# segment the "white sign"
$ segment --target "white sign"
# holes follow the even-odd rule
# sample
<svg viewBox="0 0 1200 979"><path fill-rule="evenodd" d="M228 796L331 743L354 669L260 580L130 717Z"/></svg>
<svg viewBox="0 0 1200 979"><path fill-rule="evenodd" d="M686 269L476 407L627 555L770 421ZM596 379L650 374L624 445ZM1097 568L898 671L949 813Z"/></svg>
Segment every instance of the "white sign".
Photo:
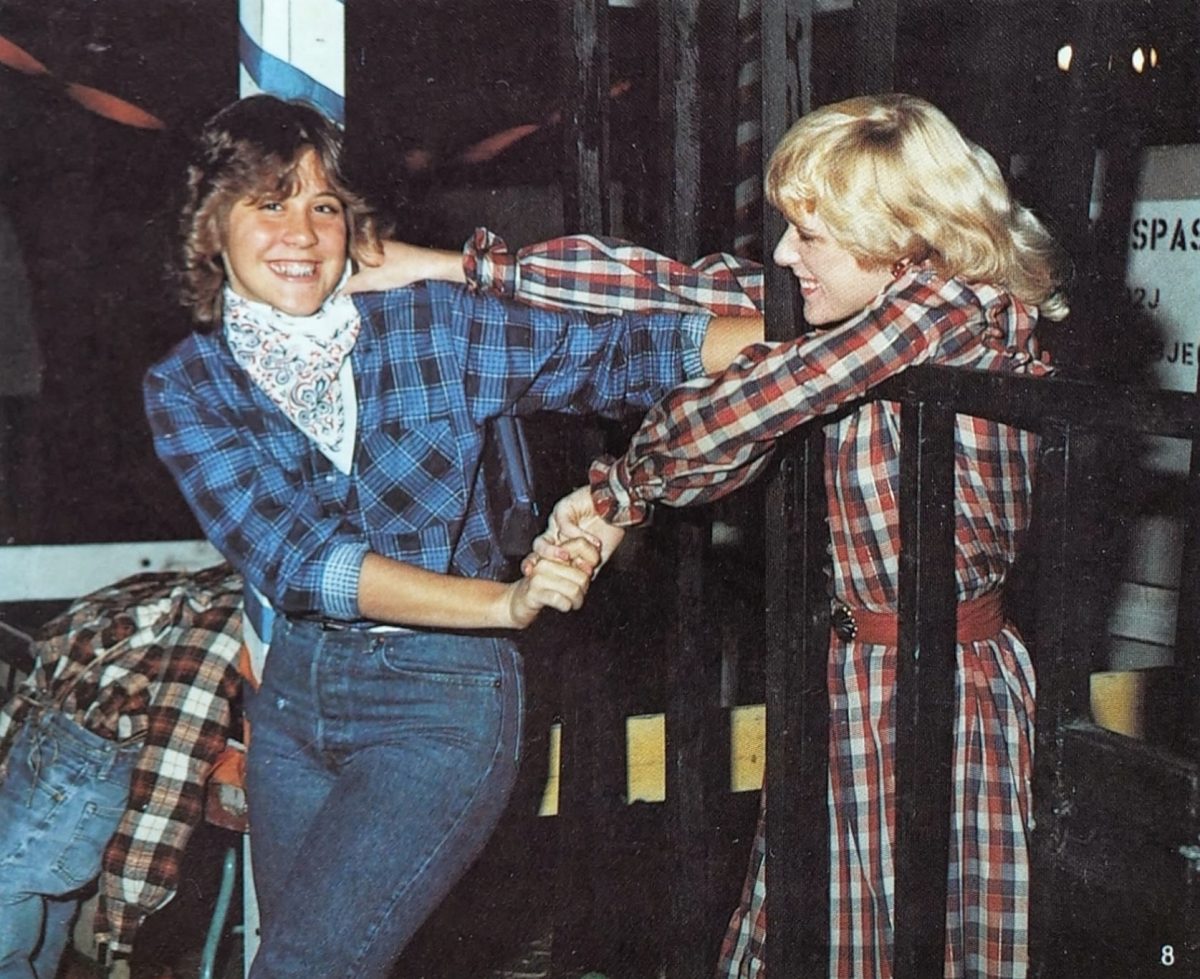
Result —
<svg viewBox="0 0 1200 979"><path fill-rule="evenodd" d="M1134 311L1148 316L1158 332L1154 346L1153 370L1162 388L1194 392L1200 363L1200 146L1150 147L1144 152L1138 192L1131 217L1127 274L1128 298Z"/></svg>

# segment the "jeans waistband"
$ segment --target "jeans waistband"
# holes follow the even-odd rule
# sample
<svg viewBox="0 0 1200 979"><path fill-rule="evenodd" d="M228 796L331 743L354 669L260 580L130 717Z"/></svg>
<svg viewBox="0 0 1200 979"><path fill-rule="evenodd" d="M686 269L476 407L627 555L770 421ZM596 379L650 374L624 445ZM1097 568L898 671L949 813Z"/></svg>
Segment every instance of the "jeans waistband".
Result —
<svg viewBox="0 0 1200 979"><path fill-rule="evenodd" d="M138 751L145 736L141 734L122 740L111 739L89 730L69 715L57 709L44 707L39 709L35 708L32 719L37 726L47 733L52 733L60 738L68 740L84 751L95 752L99 756L106 756L126 751Z"/></svg>
<svg viewBox="0 0 1200 979"><path fill-rule="evenodd" d="M106 778L117 764L127 767L140 752L142 737L118 742L89 731L68 715L56 709L38 706L26 717L22 730L28 738L29 754L27 762L36 774L47 764L52 764L59 759L74 758L88 766L99 778Z"/></svg>
<svg viewBox="0 0 1200 979"><path fill-rule="evenodd" d="M315 614L307 614L286 617L290 623L314 625L324 631L344 632L349 631L367 633L399 633L419 631L408 627L378 623L370 620L341 620Z"/></svg>

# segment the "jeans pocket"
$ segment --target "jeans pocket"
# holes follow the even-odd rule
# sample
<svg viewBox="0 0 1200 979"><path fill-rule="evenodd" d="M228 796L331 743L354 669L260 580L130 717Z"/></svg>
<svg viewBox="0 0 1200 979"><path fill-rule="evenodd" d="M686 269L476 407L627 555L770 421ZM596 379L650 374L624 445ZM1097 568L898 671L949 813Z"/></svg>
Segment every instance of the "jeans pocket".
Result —
<svg viewBox="0 0 1200 979"><path fill-rule="evenodd" d="M72 887L82 886L96 878L100 871L103 853L120 822L125 811L124 806L105 805L91 799L84 804L75 827L54 865L55 872L62 881Z"/></svg>
<svg viewBox="0 0 1200 979"><path fill-rule="evenodd" d="M398 639L390 639L382 642L379 655L382 666L389 673L413 679L457 686L499 688L502 684L502 674L490 641L474 639L470 640L471 645L486 651L486 655L463 655L464 648L472 648L456 637L439 637L431 642L425 637L404 636Z"/></svg>

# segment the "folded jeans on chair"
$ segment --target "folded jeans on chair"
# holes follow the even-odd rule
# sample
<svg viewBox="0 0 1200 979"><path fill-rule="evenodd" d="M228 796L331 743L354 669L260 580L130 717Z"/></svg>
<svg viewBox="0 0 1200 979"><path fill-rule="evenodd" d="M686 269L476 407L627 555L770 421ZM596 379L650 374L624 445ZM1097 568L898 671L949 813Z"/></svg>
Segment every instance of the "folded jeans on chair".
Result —
<svg viewBox="0 0 1200 979"><path fill-rule="evenodd" d="M125 812L133 768L141 746L109 741L88 731L62 713L39 710L30 716L13 740L0 786L0 979L53 979L68 938L70 922L78 905L78 891L99 876L103 851Z"/></svg>

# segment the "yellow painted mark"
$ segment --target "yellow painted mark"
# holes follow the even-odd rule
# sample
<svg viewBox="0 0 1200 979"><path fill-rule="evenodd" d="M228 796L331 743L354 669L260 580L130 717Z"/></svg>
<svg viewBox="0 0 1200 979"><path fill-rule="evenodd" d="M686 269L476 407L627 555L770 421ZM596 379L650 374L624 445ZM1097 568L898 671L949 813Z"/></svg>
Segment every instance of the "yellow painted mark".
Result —
<svg viewBox="0 0 1200 979"><path fill-rule="evenodd" d="M626 757L627 802L663 802L666 797L665 774L666 769L665 716L661 713L626 717L627 752ZM733 708L730 713L730 792L758 791L762 786L765 757L765 705L757 704ZM561 756L561 725L555 724L550 729L547 777L539 814L543 816L556 815L558 811Z"/></svg>

